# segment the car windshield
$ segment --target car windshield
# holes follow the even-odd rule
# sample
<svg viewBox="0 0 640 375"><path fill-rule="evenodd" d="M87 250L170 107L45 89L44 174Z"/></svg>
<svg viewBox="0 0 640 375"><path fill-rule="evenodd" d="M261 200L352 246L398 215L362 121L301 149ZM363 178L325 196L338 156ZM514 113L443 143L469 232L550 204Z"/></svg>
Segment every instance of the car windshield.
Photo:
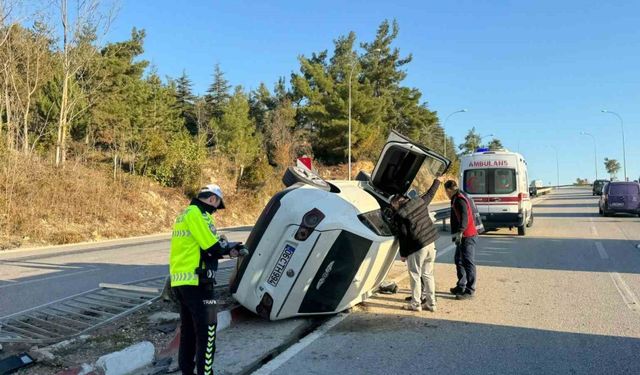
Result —
<svg viewBox="0 0 640 375"><path fill-rule="evenodd" d="M464 189L467 193L474 194L508 194L514 192L516 189L515 169L490 168L486 169L474 169L466 170L464 174Z"/></svg>
<svg viewBox="0 0 640 375"><path fill-rule="evenodd" d="M612 184L609 189L609 195L636 195L640 194L640 190L637 184Z"/></svg>

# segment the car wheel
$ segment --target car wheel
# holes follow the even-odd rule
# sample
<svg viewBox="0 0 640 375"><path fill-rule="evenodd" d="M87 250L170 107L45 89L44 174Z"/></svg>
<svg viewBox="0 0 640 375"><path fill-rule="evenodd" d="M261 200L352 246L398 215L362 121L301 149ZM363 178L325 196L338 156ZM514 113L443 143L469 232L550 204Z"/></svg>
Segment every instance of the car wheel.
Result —
<svg viewBox="0 0 640 375"><path fill-rule="evenodd" d="M297 183L302 183L310 185L318 188L323 190L330 191L331 187L328 182L324 180L316 174L303 168L297 167L289 167L285 172L282 179L283 184L287 187L291 186Z"/></svg>
<svg viewBox="0 0 640 375"><path fill-rule="evenodd" d="M529 228L533 226L534 222L534 217L533 210L530 214L530 217L528 222L527 223L526 227L530 227Z"/></svg>
<svg viewBox="0 0 640 375"><path fill-rule="evenodd" d="M521 236L525 236L526 234L526 225L522 225L517 227L518 231L518 235Z"/></svg>
<svg viewBox="0 0 640 375"><path fill-rule="evenodd" d="M603 216L603 211L599 206L599 215Z"/></svg>

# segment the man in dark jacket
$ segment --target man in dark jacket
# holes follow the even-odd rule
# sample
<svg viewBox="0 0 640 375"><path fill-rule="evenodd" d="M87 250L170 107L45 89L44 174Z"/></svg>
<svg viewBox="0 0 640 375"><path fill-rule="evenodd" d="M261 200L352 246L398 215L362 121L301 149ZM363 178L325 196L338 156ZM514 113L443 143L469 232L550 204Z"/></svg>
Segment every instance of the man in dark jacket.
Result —
<svg viewBox="0 0 640 375"><path fill-rule="evenodd" d="M400 245L400 251L401 259L407 263L411 288L411 300L402 308L413 311L422 311L423 308L432 312L436 311L434 264L436 256L435 243L439 235L438 230L430 218L428 207L441 183L442 178L440 177L435 180L427 193L421 197L410 199L400 196L394 197L390 202L395 212L394 220Z"/></svg>
<svg viewBox="0 0 640 375"><path fill-rule="evenodd" d="M458 280L456 287L450 289L451 293L456 295L456 299L469 299L473 298L476 288L476 269L474 261L474 256L478 233L474 221L472 205L468 197L460 191L456 182L452 180L445 182L445 190L447 195L451 200L451 225L452 241L456 244L455 261Z"/></svg>

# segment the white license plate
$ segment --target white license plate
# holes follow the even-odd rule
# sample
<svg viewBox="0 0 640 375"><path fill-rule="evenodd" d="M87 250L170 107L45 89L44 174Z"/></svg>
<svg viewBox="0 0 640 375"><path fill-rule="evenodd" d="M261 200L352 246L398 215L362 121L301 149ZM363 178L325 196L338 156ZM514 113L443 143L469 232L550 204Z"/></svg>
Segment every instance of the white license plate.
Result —
<svg viewBox="0 0 640 375"><path fill-rule="evenodd" d="M481 220L487 220L487 216L485 215L481 215Z"/></svg>
<svg viewBox="0 0 640 375"><path fill-rule="evenodd" d="M279 281L284 273L289 262L292 257L293 253L295 252L295 248L289 245L285 245L285 247L282 252L275 266L269 277L267 282L271 285L275 287L278 285Z"/></svg>
<svg viewBox="0 0 640 375"><path fill-rule="evenodd" d="M613 207L620 207L624 206L624 203L611 203L610 205Z"/></svg>

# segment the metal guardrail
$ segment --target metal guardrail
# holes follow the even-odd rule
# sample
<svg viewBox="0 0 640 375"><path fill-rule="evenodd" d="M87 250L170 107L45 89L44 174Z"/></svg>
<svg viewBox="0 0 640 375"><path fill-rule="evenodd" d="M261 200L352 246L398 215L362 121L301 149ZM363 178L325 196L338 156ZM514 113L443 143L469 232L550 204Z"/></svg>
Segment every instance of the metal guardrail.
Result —
<svg viewBox="0 0 640 375"><path fill-rule="evenodd" d="M20 343L49 344L77 337L88 333L115 320L122 318L154 302L160 298L167 278L167 275L125 284L101 284L99 288L47 304L4 317L0 321L0 343ZM234 267L227 267L219 270L217 274L218 286L228 285Z"/></svg>

